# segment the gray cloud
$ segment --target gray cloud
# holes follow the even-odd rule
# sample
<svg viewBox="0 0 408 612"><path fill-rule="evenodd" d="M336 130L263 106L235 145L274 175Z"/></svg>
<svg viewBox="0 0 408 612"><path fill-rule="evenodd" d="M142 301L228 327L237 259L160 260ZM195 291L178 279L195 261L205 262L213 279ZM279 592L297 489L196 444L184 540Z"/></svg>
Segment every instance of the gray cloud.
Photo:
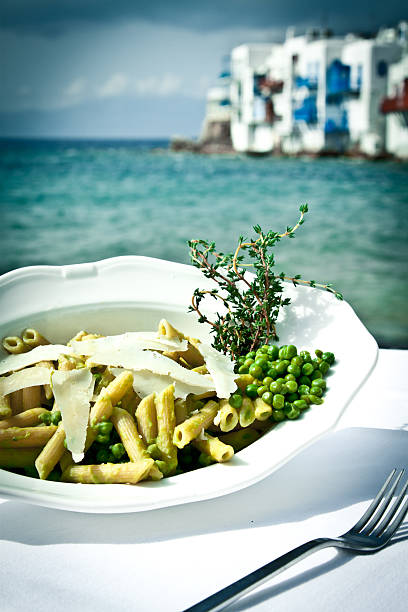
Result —
<svg viewBox="0 0 408 612"><path fill-rule="evenodd" d="M16 31L36 32L45 35L58 35L75 27L143 19L154 23L171 25L201 31L239 27L256 28L260 27L283 28L289 25L315 25L328 26L339 32L349 29L366 30L374 30L383 25L391 25L407 16L408 10L403 11L401 0L376 1L362 0L343 0L337 3L324 0L291 0L284 2L280 0L208 0L198 2L193 0L153 0L149 1L127 0L34 0L3 0L0 6L0 23L2 27Z"/></svg>

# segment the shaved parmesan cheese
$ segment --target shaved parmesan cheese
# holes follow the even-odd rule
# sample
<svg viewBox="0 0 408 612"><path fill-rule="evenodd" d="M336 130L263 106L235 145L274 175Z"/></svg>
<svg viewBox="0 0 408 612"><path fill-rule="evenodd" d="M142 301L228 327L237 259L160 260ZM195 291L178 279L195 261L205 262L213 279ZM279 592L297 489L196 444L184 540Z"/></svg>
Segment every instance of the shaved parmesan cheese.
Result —
<svg viewBox="0 0 408 612"><path fill-rule="evenodd" d="M33 368L28 368L5 377L0 377L0 395L4 396L24 388L46 384L50 384L51 378L51 370L45 367L31 367Z"/></svg>
<svg viewBox="0 0 408 612"><path fill-rule="evenodd" d="M203 357L207 368L214 381L218 398L228 398L234 392L237 387L235 380L237 376L234 372L234 363L228 356L223 354L212 347L201 342L195 342L194 345Z"/></svg>
<svg viewBox="0 0 408 612"><path fill-rule="evenodd" d="M16 371L39 362L42 361L54 361L58 359L61 354L72 354L72 349L64 345L51 344L47 345L41 345L25 353L13 355L9 355L0 361L0 374L4 374L8 372Z"/></svg>
<svg viewBox="0 0 408 612"><path fill-rule="evenodd" d="M79 341L72 341L71 345L75 353L88 356L92 356L100 351L119 350L143 350L147 349L161 351L178 351L183 352L187 350L188 345L186 340L173 339L169 339L163 336L158 336L153 332L129 332L124 334L113 336L108 336L89 340Z"/></svg>
<svg viewBox="0 0 408 612"><path fill-rule="evenodd" d="M83 459L87 429L89 419L90 403L93 394L94 378L89 370L85 368L67 371L55 371L52 376L52 383L55 400L61 413L63 427L65 431L67 448L72 453L72 457L75 462L79 462Z"/></svg>
<svg viewBox="0 0 408 612"><path fill-rule="evenodd" d="M205 387L186 383L176 379L169 375L158 374L148 370L132 371L133 379L133 388L139 397L143 398L152 393L160 393L171 384L175 385L174 397L178 399L185 399L190 394L200 394L208 390L208 386L210 379L204 379ZM115 377L125 370L122 368L110 368L110 370ZM211 389L214 390L213 384Z"/></svg>
<svg viewBox="0 0 408 612"><path fill-rule="evenodd" d="M198 440L202 440L204 441L208 440L208 436L205 434L204 429L201 429L200 433L197 437L196 439Z"/></svg>
<svg viewBox="0 0 408 612"><path fill-rule="evenodd" d="M184 368L173 360L156 352L135 350L133 346L120 349L105 351L100 351L92 356L92 362L97 364L113 366L120 366L126 369L137 371L146 370L158 374L170 377L172 381L183 383L190 386L200 388L199 393L215 390L214 383L210 376L201 374Z"/></svg>
<svg viewBox="0 0 408 612"><path fill-rule="evenodd" d="M221 412L219 409L216 415L213 420L213 424L217 426L219 426L221 421Z"/></svg>

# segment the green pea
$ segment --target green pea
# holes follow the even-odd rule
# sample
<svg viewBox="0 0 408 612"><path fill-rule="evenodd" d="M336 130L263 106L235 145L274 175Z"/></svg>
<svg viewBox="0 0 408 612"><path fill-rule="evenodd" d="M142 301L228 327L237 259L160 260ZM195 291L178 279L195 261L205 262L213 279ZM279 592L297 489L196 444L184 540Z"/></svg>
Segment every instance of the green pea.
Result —
<svg viewBox="0 0 408 612"><path fill-rule="evenodd" d="M284 378L285 381L296 381L296 377L293 374L289 373L290 374L286 374Z"/></svg>
<svg viewBox="0 0 408 612"><path fill-rule="evenodd" d="M320 364L319 368L323 375L323 376L327 374L328 370L330 369L330 365L326 361L322 360L322 361Z"/></svg>
<svg viewBox="0 0 408 612"><path fill-rule="evenodd" d="M98 433L99 433L103 435L108 435L111 433L113 426L114 425L110 422L101 422L97 424Z"/></svg>
<svg viewBox="0 0 408 612"><path fill-rule="evenodd" d="M301 368L297 365L292 363L288 365L287 369L288 373L290 373L294 375L295 377L299 377L301 374Z"/></svg>
<svg viewBox="0 0 408 612"><path fill-rule="evenodd" d="M323 395L323 391L320 387L316 387L312 385L312 386L310 390L310 394L315 395L319 397L320 397Z"/></svg>
<svg viewBox="0 0 408 612"><path fill-rule="evenodd" d="M51 423L54 425L58 425L61 420L61 412L58 410L52 413L51 414Z"/></svg>
<svg viewBox="0 0 408 612"><path fill-rule="evenodd" d="M302 374L306 376L310 376L313 373L314 369L313 365L312 364L307 362L302 367Z"/></svg>
<svg viewBox="0 0 408 612"><path fill-rule="evenodd" d="M302 394L301 396L300 394L300 399L304 401L309 405L312 403L310 394Z"/></svg>
<svg viewBox="0 0 408 612"><path fill-rule="evenodd" d="M298 388L298 392L300 395L304 395L309 393L310 391L310 386L302 384Z"/></svg>
<svg viewBox="0 0 408 612"><path fill-rule="evenodd" d="M291 363L292 365L296 365L300 367L302 366L304 362L303 358L299 355L297 355L291 359Z"/></svg>
<svg viewBox="0 0 408 612"><path fill-rule="evenodd" d="M96 437L96 441L101 444L108 444L110 441L110 437L108 433L108 435L98 434Z"/></svg>
<svg viewBox="0 0 408 612"><path fill-rule="evenodd" d="M329 365L333 365L333 364L335 361L335 355L331 352L324 352L322 355L322 359L328 363Z"/></svg>
<svg viewBox="0 0 408 612"><path fill-rule="evenodd" d="M286 383L283 383L281 386L280 394L284 395L288 393L289 391L289 390Z"/></svg>
<svg viewBox="0 0 408 612"><path fill-rule="evenodd" d="M316 348L315 353L318 358L322 358L323 353L324 352L319 349L317 349Z"/></svg>
<svg viewBox="0 0 408 612"><path fill-rule="evenodd" d="M257 385L253 384L248 384L250 385L247 385L245 390L246 394L249 398L254 399L258 397L257 390L258 389Z"/></svg>
<svg viewBox="0 0 408 612"><path fill-rule="evenodd" d="M286 359L279 361L276 367L278 374L284 374L287 370L287 369L290 364L291 363L287 360Z"/></svg>
<svg viewBox="0 0 408 612"><path fill-rule="evenodd" d="M284 420L285 420L286 417L284 412L281 410L273 410L272 415L273 420L276 422L280 422Z"/></svg>
<svg viewBox="0 0 408 612"><path fill-rule="evenodd" d="M120 459L125 453L125 449L122 443L118 443L113 445L110 447L110 450L115 458L118 459Z"/></svg>
<svg viewBox="0 0 408 612"><path fill-rule="evenodd" d="M257 351L258 354L266 354L268 350L268 345L264 345L260 347Z"/></svg>
<svg viewBox="0 0 408 612"><path fill-rule="evenodd" d="M290 380L285 383L287 388L290 393L295 393L298 389L298 385L296 381Z"/></svg>
<svg viewBox="0 0 408 612"><path fill-rule="evenodd" d="M256 353L255 351L250 351L246 356L247 359L255 359Z"/></svg>
<svg viewBox="0 0 408 612"><path fill-rule="evenodd" d="M309 398L310 398L312 404L320 405L321 404L324 402L323 398L317 396L313 394L309 394Z"/></svg>
<svg viewBox="0 0 408 612"><path fill-rule="evenodd" d="M273 397L272 405L276 410L280 410L284 407L285 401L284 396L281 394L275 394Z"/></svg>
<svg viewBox="0 0 408 612"><path fill-rule="evenodd" d="M298 381L298 384L303 385L301 384L306 385L310 387L311 383L311 381L310 377L306 376L301 376Z"/></svg>
<svg viewBox="0 0 408 612"><path fill-rule="evenodd" d="M239 367L238 372L240 374L248 374L249 370L249 368L247 366L243 365Z"/></svg>
<svg viewBox="0 0 408 612"><path fill-rule="evenodd" d="M51 423L51 414L50 412L46 412L39 415L38 420L42 423L46 425L50 425Z"/></svg>
<svg viewBox="0 0 408 612"><path fill-rule="evenodd" d="M274 366L270 366L266 373L267 376L273 378L271 379L276 379L278 376L278 374L275 367Z"/></svg>
<svg viewBox="0 0 408 612"><path fill-rule="evenodd" d="M160 459L161 454L160 451L160 450L156 443L152 443L154 444L150 444L147 448L147 451L151 458L157 460L155 459ZM183 453L183 458L185 455L185 453Z"/></svg>
<svg viewBox="0 0 408 612"><path fill-rule="evenodd" d="M96 455L96 459L98 463L106 463L108 462L110 457L110 453L108 449L103 448L98 451Z"/></svg>
<svg viewBox="0 0 408 612"><path fill-rule="evenodd" d="M263 372L262 367L256 363L255 363L251 365L249 369L249 374L255 378L259 378L262 376Z"/></svg>
<svg viewBox="0 0 408 612"><path fill-rule="evenodd" d="M283 385L284 383L285 385L286 380L284 378L280 377L276 379L275 382L277 382Z"/></svg>
<svg viewBox="0 0 408 612"><path fill-rule="evenodd" d="M246 358L244 356L240 356L237 360L237 364L242 365L244 364Z"/></svg>
<svg viewBox="0 0 408 612"><path fill-rule="evenodd" d="M300 352L300 355L305 363L310 362L311 362L311 358L312 359L309 351L308 351L305 350Z"/></svg>
<svg viewBox="0 0 408 612"><path fill-rule="evenodd" d="M292 345L286 345L282 346L279 352L279 358L282 359L291 359L297 355L297 350L296 346Z"/></svg>
<svg viewBox="0 0 408 612"><path fill-rule="evenodd" d="M262 384L268 386L269 388L269 386L273 381L272 377L268 376L267 376L262 380Z"/></svg>
<svg viewBox="0 0 408 612"><path fill-rule="evenodd" d="M293 406L297 409L300 410L306 410L309 406L306 401L302 400L303 399L298 399L293 402Z"/></svg>
<svg viewBox="0 0 408 612"><path fill-rule="evenodd" d="M210 456L205 453L201 452L198 458L198 462L201 466L206 467L214 463L214 461Z"/></svg>
<svg viewBox="0 0 408 612"><path fill-rule="evenodd" d="M272 405L273 400L273 396L274 397L272 393L267 391L262 396L262 400L269 405Z"/></svg>
<svg viewBox="0 0 408 612"><path fill-rule="evenodd" d="M274 345L268 347L268 351L267 352L270 358L273 360L277 359L277 358L279 354L279 350L278 346Z"/></svg>
<svg viewBox="0 0 408 612"><path fill-rule="evenodd" d="M315 370L311 376L311 378L312 382L317 379L319 379L323 378L323 375L321 371L317 369L318 370Z"/></svg>
<svg viewBox="0 0 408 612"><path fill-rule="evenodd" d="M268 385L263 385L257 388L257 393L260 398L263 394L264 393L268 391L269 389Z"/></svg>
<svg viewBox="0 0 408 612"><path fill-rule="evenodd" d="M319 369L319 367L322 361L322 359L316 357L316 358L313 359L312 362L311 362L315 370Z"/></svg>
<svg viewBox="0 0 408 612"><path fill-rule="evenodd" d="M256 361L253 359L246 359L244 363L244 367L245 365L249 370L249 367Z"/></svg>
<svg viewBox="0 0 408 612"><path fill-rule="evenodd" d="M262 355L257 356L255 360L255 364L263 366L262 365L267 362L268 362L268 356L264 354L260 354Z"/></svg>
<svg viewBox="0 0 408 612"><path fill-rule="evenodd" d="M280 392L282 388L282 383L278 382L279 381L275 381L271 383L269 387L270 392L275 393L280 393Z"/></svg>
<svg viewBox="0 0 408 612"><path fill-rule="evenodd" d="M324 390L326 389L327 385L326 381L322 378L315 378L317 379L312 379L312 386L321 388Z"/></svg>
<svg viewBox="0 0 408 612"><path fill-rule="evenodd" d="M242 402L243 400L242 396L237 393L235 393L229 397L229 403L233 408L238 409L242 406Z"/></svg>
<svg viewBox="0 0 408 612"><path fill-rule="evenodd" d="M286 400L291 403L299 399L299 394L295 392L294 393L290 393L285 396Z"/></svg>
<svg viewBox="0 0 408 612"><path fill-rule="evenodd" d="M293 420L297 419L300 415L300 410L299 410L294 407L293 407L291 411L286 414L286 417L291 420Z"/></svg>

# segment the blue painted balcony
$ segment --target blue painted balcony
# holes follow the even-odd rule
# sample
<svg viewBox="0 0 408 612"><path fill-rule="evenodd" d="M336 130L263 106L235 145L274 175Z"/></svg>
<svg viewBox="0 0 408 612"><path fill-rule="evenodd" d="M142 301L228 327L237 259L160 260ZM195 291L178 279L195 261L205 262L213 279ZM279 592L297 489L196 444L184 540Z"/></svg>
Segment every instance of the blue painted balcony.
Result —
<svg viewBox="0 0 408 612"><path fill-rule="evenodd" d="M293 114L295 122L305 122L308 124L313 124L317 123L317 115L316 96L311 96L304 98L302 104L299 108L295 109Z"/></svg>

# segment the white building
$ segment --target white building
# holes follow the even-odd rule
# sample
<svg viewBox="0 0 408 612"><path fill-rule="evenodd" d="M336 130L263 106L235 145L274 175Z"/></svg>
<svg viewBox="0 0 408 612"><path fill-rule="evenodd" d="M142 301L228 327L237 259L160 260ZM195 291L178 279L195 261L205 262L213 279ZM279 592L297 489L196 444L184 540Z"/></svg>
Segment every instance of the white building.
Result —
<svg viewBox="0 0 408 612"><path fill-rule="evenodd" d="M375 156L384 152L386 144L386 124L384 115L380 111L380 105L387 92L387 78L389 71L389 66L399 60L401 56L401 48L394 38L389 40L381 35L375 39L362 40L362 39L350 40L344 47L341 60L350 67L350 78L351 94L347 102L348 127L350 140L350 147L370 156Z"/></svg>
<svg viewBox="0 0 408 612"><path fill-rule="evenodd" d="M270 122L267 117L265 102L257 92L257 83L266 70L265 62L273 53L274 48L279 45L265 44L247 44L234 48L231 55L231 136L234 149L241 152L267 153L273 150L275 144L273 132L270 128Z"/></svg>
<svg viewBox="0 0 408 612"><path fill-rule="evenodd" d="M354 151L372 156L384 153L386 142L386 121L380 110L381 101L386 96L388 68L401 58L402 45L395 28L379 32L375 39L364 39L351 35L341 38L333 38L327 33L310 32L302 36L294 36L290 33L283 44L247 44L233 49L231 56L231 134L233 146L237 151L262 154L278 151L290 154L305 152L313 154Z"/></svg>
<svg viewBox="0 0 408 612"><path fill-rule="evenodd" d="M408 159L408 22L403 22L399 24L399 40L403 50L403 56L400 61L390 66L388 81L388 96L382 102L381 109L386 119L386 147L388 152L402 159Z"/></svg>

